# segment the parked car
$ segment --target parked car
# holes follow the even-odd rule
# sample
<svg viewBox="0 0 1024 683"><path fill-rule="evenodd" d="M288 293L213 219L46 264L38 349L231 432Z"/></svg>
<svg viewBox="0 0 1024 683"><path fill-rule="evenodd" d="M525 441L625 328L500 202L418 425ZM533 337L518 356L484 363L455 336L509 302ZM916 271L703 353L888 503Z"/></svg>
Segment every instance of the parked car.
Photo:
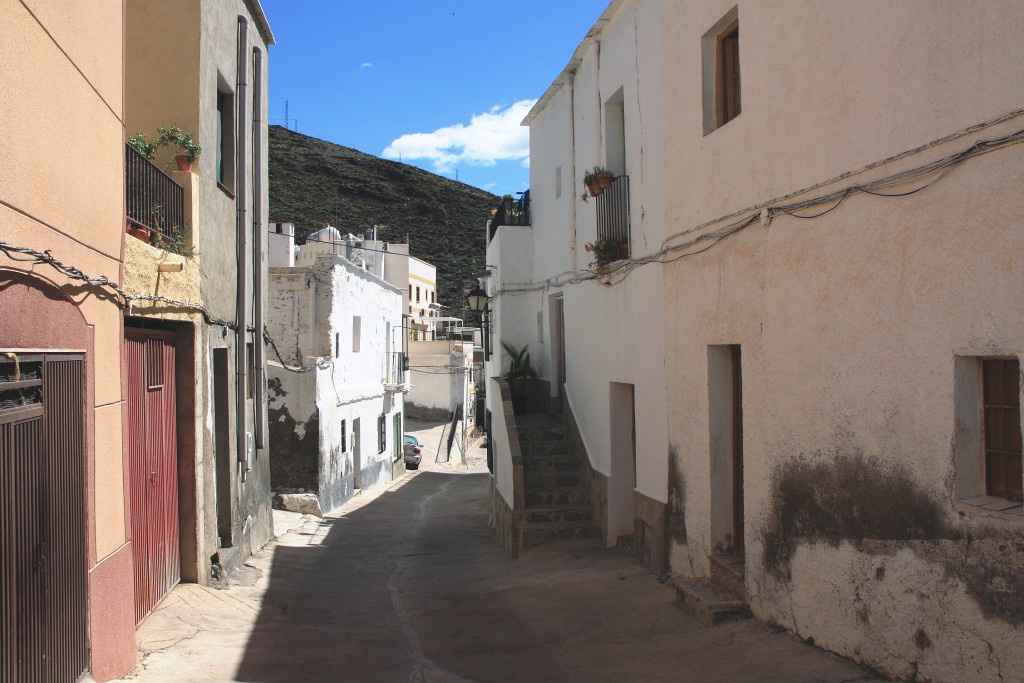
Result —
<svg viewBox="0 0 1024 683"><path fill-rule="evenodd" d="M404 459L407 469L417 470L422 458L421 449L422 445L415 436L406 433L403 438L403 443Z"/></svg>

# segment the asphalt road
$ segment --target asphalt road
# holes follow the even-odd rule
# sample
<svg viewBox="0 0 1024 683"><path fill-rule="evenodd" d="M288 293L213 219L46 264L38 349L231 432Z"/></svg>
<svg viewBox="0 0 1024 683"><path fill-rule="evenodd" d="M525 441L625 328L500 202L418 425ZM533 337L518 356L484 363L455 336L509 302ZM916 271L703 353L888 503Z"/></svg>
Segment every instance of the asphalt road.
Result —
<svg viewBox="0 0 1024 683"><path fill-rule="evenodd" d="M265 683L403 681L556 681L619 682L628 681L874 681L860 668L750 619L708 628L676 606L674 592L624 553L588 542L568 542L535 548L518 561L509 560L499 548L488 525L488 478L480 451L470 453L465 467L433 463L437 438L427 435L430 453L421 469L381 492L360 495L327 520L285 515L278 519L283 535L251 560L244 574L227 590L180 585L139 630L141 664L131 681L259 681Z"/></svg>

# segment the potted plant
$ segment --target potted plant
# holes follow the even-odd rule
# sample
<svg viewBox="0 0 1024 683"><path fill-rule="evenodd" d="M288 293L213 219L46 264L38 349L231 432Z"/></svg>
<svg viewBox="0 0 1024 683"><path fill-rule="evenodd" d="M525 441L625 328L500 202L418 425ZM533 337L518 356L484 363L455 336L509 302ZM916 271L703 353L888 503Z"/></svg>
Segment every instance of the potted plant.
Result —
<svg viewBox="0 0 1024 683"><path fill-rule="evenodd" d="M502 202L504 209L508 212L512 211L514 200L511 194L505 194L502 198Z"/></svg>
<svg viewBox="0 0 1024 683"><path fill-rule="evenodd" d="M628 242L617 239L603 239L585 245L586 251L594 254L594 261L587 266L593 268L598 275L603 275L607 266L611 263L623 259L628 258L629 249Z"/></svg>
<svg viewBox="0 0 1024 683"><path fill-rule="evenodd" d="M520 348L506 341L502 341L501 345L509 359L509 369L501 378L508 383L512 400L514 414L519 415L526 413L530 382L538 377L538 373L531 365L527 344Z"/></svg>
<svg viewBox="0 0 1024 683"><path fill-rule="evenodd" d="M201 146L194 140L191 132L184 132L173 122L169 128L157 128L158 137L150 141L146 133L140 133L130 136L127 140L127 144L132 147L152 161L159 149L171 146L178 152L174 159L180 171L191 171L194 163L201 155Z"/></svg>
<svg viewBox="0 0 1024 683"><path fill-rule="evenodd" d="M202 152L201 147L193 138L191 132L185 133L173 122L170 129L158 128L157 131L164 146L173 146L178 152L174 158L179 171L191 172L194 162L198 160Z"/></svg>
<svg viewBox="0 0 1024 683"><path fill-rule="evenodd" d="M593 170L589 170L584 173L583 184L591 197L596 197L600 195L602 191L602 188L597 173Z"/></svg>
<svg viewBox="0 0 1024 683"><path fill-rule="evenodd" d="M611 186L614 181L614 175L612 171L602 166L595 166L593 171L597 176L603 192L603 189Z"/></svg>

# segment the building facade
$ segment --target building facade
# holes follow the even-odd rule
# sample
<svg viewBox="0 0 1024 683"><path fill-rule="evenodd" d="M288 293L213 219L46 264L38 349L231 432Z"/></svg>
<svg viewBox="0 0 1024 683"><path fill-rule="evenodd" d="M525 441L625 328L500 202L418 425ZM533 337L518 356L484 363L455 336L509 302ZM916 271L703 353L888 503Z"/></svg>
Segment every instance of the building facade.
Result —
<svg viewBox="0 0 1024 683"><path fill-rule="evenodd" d="M527 120L531 130L532 227L502 226L489 246L497 336L529 345L554 398L560 389L589 464L604 539L633 529L638 550L650 567L708 581L727 563L754 615L891 675L922 680L995 680L1022 671L1020 579L1024 556L1019 359L1024 330L1010 303L1021 297L1021 272L1011 256L1022 214L1021 81L1012 75L1024 64L1024 52L1011 29L1024 19L1016 2L978 5L712 2L612 2ZM582 175L596 165L608 166L618 178L599 197L580 200ZM496 489L510 506L516 501L511 454L496 450ZM622 239L614 227L623 174L628 220L627 246L609 256L604 242ZM498 420L503 407L497 400L488 406Z"/></svg>
<svg viewBox="0 0 1024 683"><path fill-rule="evenodd" d="M340 255L322 254L312 266L270 268L268 331L281 357L268 365L270 384L271 473L275 492L283 495L315 493L322 514L338 508L359 490L382 486L401 476L405 470L402 448L404 393L408 391L403 328L402 291ZM291 251L284 240L280 246Z"/></svg>
<svg viewBox="0 0 1024 683"><path fill-rule="evenodd" d="M124 226L124 101L122 95L124 28L122 1L91 2L87 10L65 10L46 2L4 3L0 6L1 44L9 56L0 75L0 144L6 152L0 171L0 407L0 546L0 679L76 681L85 670L101 681L128 672L136 662L131 591L133 572L121 364L123 299L114 290L121 285ZM44 251L66 266L109 282L95 286L54 264ZM55 112L52 93L60 93L62 109L74 112L74 121ZM89 160L87 168L68 160Z"/></svg>

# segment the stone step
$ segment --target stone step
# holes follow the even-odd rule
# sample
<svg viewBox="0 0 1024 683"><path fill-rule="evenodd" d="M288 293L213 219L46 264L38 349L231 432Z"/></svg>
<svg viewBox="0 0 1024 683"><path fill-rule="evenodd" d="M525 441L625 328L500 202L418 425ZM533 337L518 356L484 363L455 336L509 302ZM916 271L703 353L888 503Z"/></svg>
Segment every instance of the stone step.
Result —
<svg viewBox="0 0 1024 683"><path fill-rule="evenodd" d="M542 544L560 540L591 539L597 538L597 532L593 525L588 522L563 522L545 524L535 523L526 525L523 530L523 547L535 547Z"/></svg>
<svg viewBox="0 0 1024 683"><path fill-rule="evenodd" d="M706 625L713 626L730 619L751 617L747 602L717 585L709 578L686 579L681 577L674 580L678 603L700 619Z"/></svg>
<svg viewBox="0 0 1024 683"><path fill-rule="evenodd" d="M569 522L584 522L589 524L592 522L593 512L589 505L531 505L527 504L524 511L526 524L539 524Z"/></svg>
<svg viewBox="0 0 1024 683"><path fill-rule="evenodd" d="M582 483L582 479L578 471L558 471L553 469L541 470L531 470L524 467L524 489L528 491L546 489L579 487Z"/></svg>
<svg viewBox="0 0 1024 683"><path fill-rule="evenodd" d="M526 506L585 504L589 503L587 491L581 487L575 486L573 487L527 488L524 496Z"/></svg>
<svg viewBox="0 0 1024 683"><path fill-rule="evenodd" d="M568 442L520 442L521 451L525 458L534 457L542 457L559 456L576 458L576 454L572 453Z"/></svg>
<svg viewBox="0 0 1024 683"><path fill-rule="evenodd" d="M533 459L523 458L523 469L524 473L577 473L580 471L580 464L576 459L568 458L541 458Z"/></svg>
<svg viewBox="0 0 1024 683"><path fill-rule="evenodd" d="M545 427L518 427L517 430L520 443L528 442L532 443L537 442L549 442L566 441L566 436L564 427L558 426L549 426Z"/></svg>
<svg viewBox="0 0 1024 683"><path fill-rule="evenodd" d="M743 554L717 553L709 556L710 566L710 577L713 582L733 594L745 600L748 599L745 580L745 560Z"/></svg>

